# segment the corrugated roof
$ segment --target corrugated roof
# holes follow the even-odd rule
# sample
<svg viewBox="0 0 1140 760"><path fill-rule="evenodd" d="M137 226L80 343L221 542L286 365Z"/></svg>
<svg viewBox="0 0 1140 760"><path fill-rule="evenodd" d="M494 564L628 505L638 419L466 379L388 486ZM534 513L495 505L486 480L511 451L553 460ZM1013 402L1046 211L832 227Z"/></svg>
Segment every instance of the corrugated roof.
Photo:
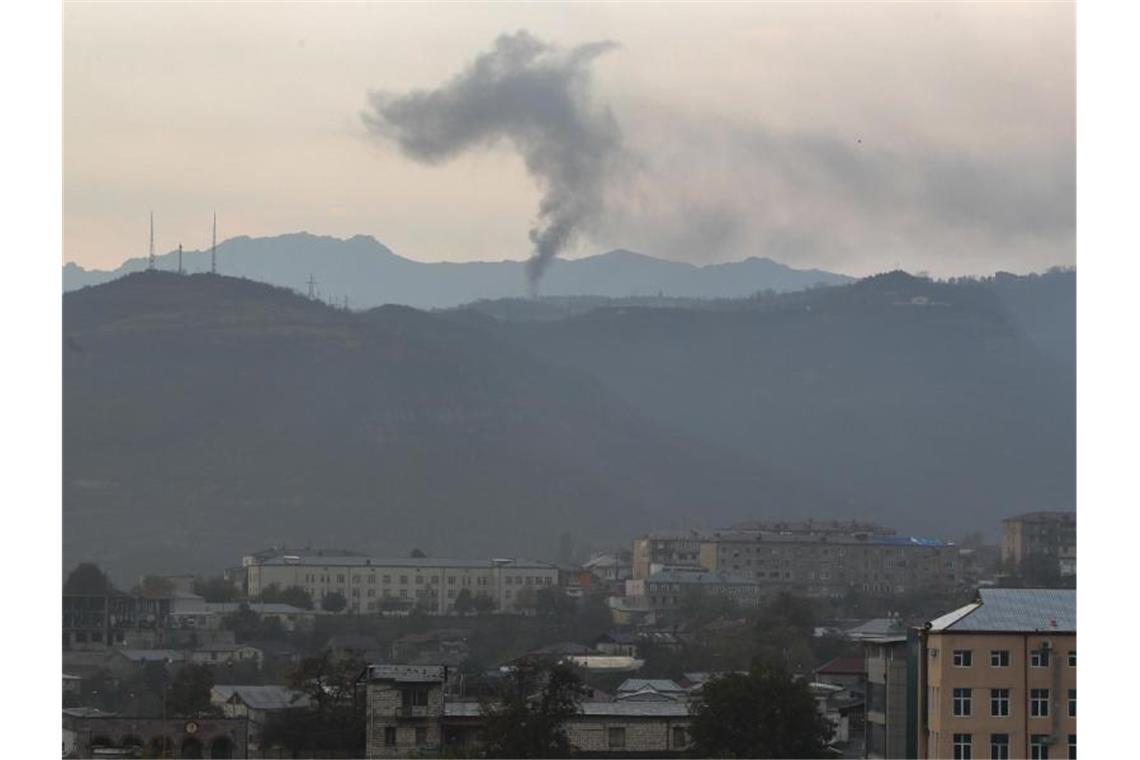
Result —
<svg viewBox="0 0 1140 760"><path fill-rule="evenodd" d="M270 710L291 709L308 707L310 703L309 697L302 692L279 685L215 685L213 689L221 701L228 702L235 697L250 708L261 710Z"/></svg>
<svg viewBox="0 0 1140 760"><path fill-rule="evenodd" d="M618 692L637 692L648 688L660 692L683 692L684 690L681 686L671 679L635 679L631 678L624 681L617 689Z"/></svg>
<svg viewBox="0 0 1140 760"><path fill-rule="evenodd" d="M958 632L976 631L981 632L1076 632L1076 591L1067 589L1030 589L984 588L979 590L979 602L959 609L930 623L930 630L948 630Z"/></svg>

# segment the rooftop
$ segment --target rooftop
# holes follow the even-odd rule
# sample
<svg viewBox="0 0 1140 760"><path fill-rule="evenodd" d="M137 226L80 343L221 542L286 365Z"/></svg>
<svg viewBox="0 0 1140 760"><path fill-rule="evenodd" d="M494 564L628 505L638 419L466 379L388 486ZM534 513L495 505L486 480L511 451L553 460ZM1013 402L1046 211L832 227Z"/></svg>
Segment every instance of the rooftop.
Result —
<svg viewBox="0 0 1140 760"><path fill-rule="evenodd" d="M1003 522L1022 521L1047 522L1071 522L1075 523L1077 514L1073 511L1036 511L1021 514L1004 519Z"/></svg>
<svg viewBox="0 0 1140 760"><path fill-rule="evenodd" d="M975 632L1076 632L1076 591L1069 589L1030 589L984 588L979 590L977 600L931 621L926 625L930 631Z"/></svg>
<svg viewBox="0 0 1140 760"><path fill-rule="evenodd" d="M489 569L494 567L554 569L554 565L536 560L523 558L489 559L422 558L400 557L396 558L359 555L272 555L255 563L264 566L319 566L436 569L448 568L463 569Z"/></svg>
<svg viewBox="0 0 1140 760"><path fill-rule="evenodd" d="M865 662L862 656L840 656L833 659L817 668L815 674L852 675L858 675L863 674L866 670Z"/></svg>
<svg viewBox="0 0 1140 760"><path fill-rule="evenodd" d="M309 706L310 699L302 692L279 685L215 685L212 690L222 702L239 701L251 708L261 710L274 710L300 708Z"/></svg>
<svg viewBox="0 0 1140 760"><path fill-rule="evenodd" d="M646 689L650 689L659 692L671 693L684 692L684 688L671 679L634 679L627 679L618 686L617 692L638 692Z"/></svg>
<svg viewBox="0 0 1140 760"><path fill-rule="evenodd" d="M688 702L647 702L633 701L613 702L581 702L581 714L586 717L597 716L611 716L621 718L652 717L687 717L690 713ZM449 701L444 703L444 716L450 718L476 718L481 717L480 702L465 702Z"/></svg>
<svg viewBox="0 0 1140 760"><path fill-rule="evenodd" d="M368 669L369 680L390 680L400 682L440 683L446 679L446 667L438 665L386 665L371 665Z"/></svg>

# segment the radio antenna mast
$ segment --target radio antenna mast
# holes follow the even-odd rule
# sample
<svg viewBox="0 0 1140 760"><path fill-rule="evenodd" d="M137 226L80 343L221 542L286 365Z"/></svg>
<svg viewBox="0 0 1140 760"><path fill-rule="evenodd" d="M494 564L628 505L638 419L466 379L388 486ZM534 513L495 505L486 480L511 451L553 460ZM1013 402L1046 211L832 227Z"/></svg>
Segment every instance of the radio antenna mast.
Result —
<svg viewBox="0 0 1140 760"><path fill-rule="evenodd" d="M212 235L211 258L211 273L216 275L216 210L213 215L213 228Z"/></svg>
<svg viewBox="0 0 1140 760"><path fill-rule="evenodd" d="M182 249L182 245L183 244L179 243L178 250L178 273L183 274L184 272L183 268Z"/></svg>
<svg viewBox="0 0 1140 760"><path fill-rule="evenodd" d="M148 270L152 270L155 269L154 237L153 214L153 210L150 213L150 234L148 260Z"/></svg>

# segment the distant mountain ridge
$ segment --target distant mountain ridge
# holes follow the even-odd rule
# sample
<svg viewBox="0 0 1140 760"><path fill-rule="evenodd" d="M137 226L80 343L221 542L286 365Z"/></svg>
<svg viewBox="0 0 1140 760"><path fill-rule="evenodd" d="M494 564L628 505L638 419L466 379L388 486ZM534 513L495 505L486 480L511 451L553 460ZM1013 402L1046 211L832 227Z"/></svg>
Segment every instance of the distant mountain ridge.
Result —
<svg viewBox="0 0 1140 760"><path fill-rule="evenodd" d="M301 233L258 238L240 236L218 243L218 272L305 292L311 275L322 299L341 305L346 297L352 309L394 304L423 308L447 308L477 300L527 295L524 261L475 262L419 262L401 257L371 236L360 235L345 239ZM798 270L763 257L703 266L660 259L622 249L579 259L554 261L540 283L539 293L552 296L588 295L614 297L663 295L696 298L739 298L761 291L790 292L821 285L838 285L853 281L848 276L816 269ZM63 267L63 288L65 292L103 283L147 268L145 257L131 258L114 270L88 270L72 262ZM183 267L190 274L210 270L210 251L183 251ZM170 271L177 270L177 251L156 255L156 268Z"/></svg>

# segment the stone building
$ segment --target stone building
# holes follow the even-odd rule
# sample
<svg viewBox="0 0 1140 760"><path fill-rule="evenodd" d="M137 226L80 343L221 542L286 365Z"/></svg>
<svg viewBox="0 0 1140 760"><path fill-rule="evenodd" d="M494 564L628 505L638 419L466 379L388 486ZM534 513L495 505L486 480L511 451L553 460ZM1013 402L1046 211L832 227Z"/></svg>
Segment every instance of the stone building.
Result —
<svg viewBox="0 0 1140 760"><path fill-rule="evenodd" d="M81 708L63 710L63 758L118 757L162 757L247 758L247 720L243 718L185 718L169 719L116 716Z"/></svg>
<svg viewBox="0 0 1140 760"><path fill-rule="evenodd" d="M516 559L467 560L439 558L381 558L349 553L326 553L322 550L282 551L243 557L246 592L255 600L270 584L282 588L298 586L306 590L316 603L333 592L343 595L347 602L346 612L368 613L417 607L430 613L443 614L451 612L460 593L465 590L473 597L488 596L495 611L509 612L527 609L533 602L533 594L542 588L558 586L558 569L553 565L533 560Z"/></svg>

